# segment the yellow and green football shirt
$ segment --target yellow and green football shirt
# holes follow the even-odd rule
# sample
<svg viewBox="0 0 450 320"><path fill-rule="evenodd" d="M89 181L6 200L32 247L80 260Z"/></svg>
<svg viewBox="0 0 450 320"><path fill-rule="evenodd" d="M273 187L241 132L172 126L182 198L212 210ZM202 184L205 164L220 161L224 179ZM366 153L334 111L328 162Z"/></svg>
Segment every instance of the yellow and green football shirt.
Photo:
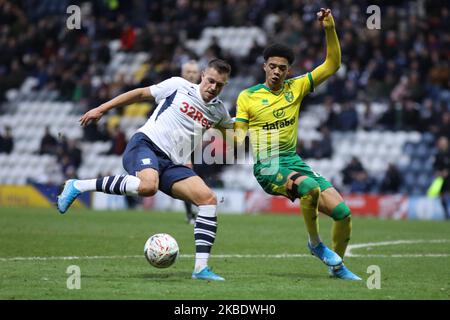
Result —
<svg viewBox="0 0 450 320"><path fill-rule="evenodd" d="M249 134L254 158L259 160L278 155L296 154L296 150L298 129L298 119L301 102L307 94L314 91L314 83L310 72L301 76L285 80L283 87L277 92L272 92L268 87L263 84L259 84L242 91L238 96L237 105L237 112L235 121L248 123Z"/></svg>

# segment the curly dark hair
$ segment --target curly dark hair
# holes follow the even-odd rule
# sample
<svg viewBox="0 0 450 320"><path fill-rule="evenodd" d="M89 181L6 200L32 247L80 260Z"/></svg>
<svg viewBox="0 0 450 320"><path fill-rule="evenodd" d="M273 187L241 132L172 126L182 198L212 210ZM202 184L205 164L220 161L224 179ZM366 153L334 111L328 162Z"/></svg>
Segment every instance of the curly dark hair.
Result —
<svg viewBox="0 0 450 320"><path fill-rule="evenodd" d="M293 50L289 47L285 45L277 43L274 43L264 49L263 56L266 62L270 57L282 57L287 59L289 64L293 63L295 59Z"/></svg>

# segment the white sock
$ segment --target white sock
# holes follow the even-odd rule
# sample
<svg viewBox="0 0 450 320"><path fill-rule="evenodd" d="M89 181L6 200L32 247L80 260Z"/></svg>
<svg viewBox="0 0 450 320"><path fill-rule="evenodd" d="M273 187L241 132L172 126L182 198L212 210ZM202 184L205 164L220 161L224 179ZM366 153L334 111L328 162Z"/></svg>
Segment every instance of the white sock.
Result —
<svg viewBox="0 0 450 320"><path fill-rule="evenodd" d="M125 191L126 195L135 196L139 195L138 194L138 191L139 185L141 181L138 177L130 175L127 175L125 178L126 186Z"/></svg>
<svg viewBox="0 0 450 320"><path fill-rule="evenodd" d="M75 188L76 188L82 192L93 191L103 192L105 193L121 195L129 195L134 196L138 195L138 190L140 182L140 179L134 176L130 175L117 175L115 176L109 176L96 179L80 180L76 180L74 183Z"/></svg>
<svg viewBox="0 0 450 320"><path fill-rule="evenodd" d="M216 213L217 205L200 205L194 229L194 234L196 245L195 265L194 270L195 272L199 272L208 265L208 260L210 255L210 251L214 242L216 234L217 228L217 218Z"/></svg>
<svg viewBox="0 0 450 320"><path fill-rule="evenodd" d="M199 205L198 208L198 215L204 217L213 218L217 217L216 216L217 205Z"/></svg>
<svg viewBox="0 0 450 320"><path fill-rule="evenodd" d="M92 191L96 191L96 183L97 179L89 179L87 180L76 180L74 183L75 188L82 192Z"/></svg>
<svg viewBox="0 0 450 320"><path fill-rule="evenodd" d="M203 269L208 265L209 253L196 253L195 256L195 265L194 270L196 273L201 271Z"/></svg>

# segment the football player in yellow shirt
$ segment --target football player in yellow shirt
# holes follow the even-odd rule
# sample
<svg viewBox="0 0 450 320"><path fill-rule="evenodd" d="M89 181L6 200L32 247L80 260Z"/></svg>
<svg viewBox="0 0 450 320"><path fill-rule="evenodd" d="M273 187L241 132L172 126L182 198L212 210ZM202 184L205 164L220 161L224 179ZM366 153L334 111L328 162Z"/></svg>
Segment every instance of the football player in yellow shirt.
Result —
<svg viewBox="0 0 450 320"><path fill-rule="evenodd" d="M293 201L298 198L309 236L308 247L311 253L327 265L331 276L349 280L362 280L343 265L343 259L351 233L351 212L341 196L330 182L309 167L296 153L299 111L304 97L339 69L341 61L341 55L339 41L336 33L334 20L330 9L322 9L317 15L325 30L327 53L325 62L307 74L286 80L289 69L294 60L294 53L290 48L280 44L271 45L264 50L264 59L265 83L251 87L241 92L238 98L235 131L238 143L242 143L248 131L255 161L253 170L256 178L263 189L269 194L285 196ZM318 211L333 218L332 237L333 251L323 244L319 236Z"/></svg>

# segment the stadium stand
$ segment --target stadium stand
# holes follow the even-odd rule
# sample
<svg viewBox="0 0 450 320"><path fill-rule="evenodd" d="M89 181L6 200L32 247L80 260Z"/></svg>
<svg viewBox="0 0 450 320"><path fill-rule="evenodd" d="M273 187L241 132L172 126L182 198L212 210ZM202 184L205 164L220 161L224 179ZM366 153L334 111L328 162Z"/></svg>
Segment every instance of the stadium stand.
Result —
<svg viewBox="0 0 450 320"><path fill-rule="evenodd" d="M144 1L136 2L120 1L70 1L82 8L82 30L68 30L65 25L67 1L24 1L0 1L0 96L0 128L11 127L15 146L10 154L0 153L0 184L25 184L31 181L59 184L67 177L63 162L67 141L79 141L83 158L75 173L80 178L123 173L120 156L104 154L111 148L111 139L95 141L87 140L77 121L83 112L131 88L149 85L178 74L182 63L195 57L203 63L215 55L229 60L233 68L232 78L221 96L231 113L235 112L235 101L239 91L261 81L262 48L268 43L278 41L290 44L298 55L293 67L293 74L303 74L324 59L322 32L313 19L320 1ZM367 1L345 1L346 5L333 8L342 49L343 63L339 72L314 94L305 100L300 114L299 138L307 147L322 139L321 127L326 126L330 130L333 149L331 157L318 159L305 157L313 168L335 183L338 188L349 191L350 186L343 184L341 171L353 155L358 157L374 182L370 192L380 192L381 181L390 163L395 164L404 178L400 193L423 196L433 179L433 155L436 151L435 142L439 136L448 135L448 120L450 116L449 19L449 12L442 1L443 11L422 1L399 1L395 6L379 2L383 12L383 33L365 28ZM126 107L105 117L106 126L116 122L129 140L132 132L145 123L152 104L138 104ZM251 172L250 164L224 167L220 176L224 186L231 189L254 190L258 185ZM62 146L56 155L39 154L40 142L47 126Z"/></svg>

